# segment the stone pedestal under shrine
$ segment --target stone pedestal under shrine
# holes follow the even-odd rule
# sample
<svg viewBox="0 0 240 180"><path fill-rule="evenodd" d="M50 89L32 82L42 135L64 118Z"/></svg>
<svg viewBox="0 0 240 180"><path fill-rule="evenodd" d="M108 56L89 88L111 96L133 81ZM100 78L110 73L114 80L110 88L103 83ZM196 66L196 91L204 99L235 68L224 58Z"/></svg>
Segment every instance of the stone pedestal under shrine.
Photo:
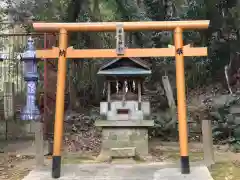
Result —
<svg viewBox="0 0 240 180"><path fill-rule="evenodd" d="M102 120L100 121L96 121L95 125L101 127L102 129L102 142L101 153L106 156L113 157L138 157L147 156L148 154L148 128L149 126L153 126L153 121L144 120L138 121L111 121Z"/></svg>

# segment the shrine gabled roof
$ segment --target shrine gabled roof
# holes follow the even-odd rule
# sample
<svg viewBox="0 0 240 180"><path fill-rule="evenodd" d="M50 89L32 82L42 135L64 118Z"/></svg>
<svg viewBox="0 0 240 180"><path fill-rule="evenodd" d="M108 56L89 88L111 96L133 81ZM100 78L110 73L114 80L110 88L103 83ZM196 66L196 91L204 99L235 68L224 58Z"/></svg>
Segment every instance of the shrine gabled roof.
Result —
<svg viewBox="0 0 240 180"><path fill-rule="evenodd" d="M148 62L142 59L138 58L122 57L124 58L119 58L109 61L102 66L99 70L97 74L101 75L125 76L130 76L147 75L151 74L151 70L149 65ZM126 66L117 63L122 60L126 62L131 61L134 63L133 66L129 65L131 66L126 65Z"/></svg>
<svg viewBox="0 0 240 180"><path fill-rule="evenodd" d="M134 62L142 67L142 68L150 70L150 64L145 60L138 58L126 57L122 57L124 58L118 58L111 60L107 61L105 64L100 67L99 71L102 71L106 69L110 66L114 64L123 59L128 59Z"/></svg>

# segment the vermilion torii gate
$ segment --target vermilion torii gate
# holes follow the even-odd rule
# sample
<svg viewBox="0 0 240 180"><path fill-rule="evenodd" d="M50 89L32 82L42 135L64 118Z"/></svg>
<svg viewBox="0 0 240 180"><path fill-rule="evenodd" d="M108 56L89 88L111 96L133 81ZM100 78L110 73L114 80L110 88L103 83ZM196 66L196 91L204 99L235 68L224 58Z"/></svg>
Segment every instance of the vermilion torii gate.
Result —
<svg viewBox="0 0 240 180"><path fill-rule="evenodd" d="M33 26L36 31L53 32L59 32L60 39L59 42L59 47L53 47L52 49L44 50L37 50L36 52L37 58L48 59L55 58L59 58L58 63L57 86L55 119L54 140L54 147L52 167L52 178L59 178L61 170L61 151L63 130L64 110L64 95L66 76L66 58L110 58L133 57L176 57L176 74L177 90L178 110L179 132L181 163L182 174L189 174L190 172L188 150L188 132L186 116L185 78L184 75L184 56L207 56L207 47L201 47L195 48L188 46L183 46L183 31L193 29L207 29L209 25L209 20L200 20L198 21L170 21L160 22L156 21L146 22L124 22L74 23L33 23ZM124 31L147 31L149 30L155 31L164 30L170 30L174 31L174 46L169 48L153 48L125 49L124 42ZM116 31L117 43L116 49L73 49L72 47L68 47L68 32L74 32L72 31L99 32L111 32Z"/></svg>

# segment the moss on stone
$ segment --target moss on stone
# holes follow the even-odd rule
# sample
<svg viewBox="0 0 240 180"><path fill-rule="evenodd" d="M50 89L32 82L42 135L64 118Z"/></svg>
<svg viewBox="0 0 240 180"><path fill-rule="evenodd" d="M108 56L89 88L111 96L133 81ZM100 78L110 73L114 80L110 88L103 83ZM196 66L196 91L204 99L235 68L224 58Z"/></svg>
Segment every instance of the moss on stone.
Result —
<svg viewBox="0 0 240 180"><path fill-rule="evenodd" d="M231 162L225 161L227 162L218 162L215 164L210 168L209 169L214 180L239 180L240 178L240 173L239 169L240 169L238 166Z"/></svg>
<svg viewBox="0 0 240 180"><path fill-rule="evenodd" d="M180 156L180 153L177 151L164 151L163 154L163 156L170 160L175 161L179 160ZM191 162L195 162L198 161L203 160L203 152L189 152L189 157Z"/></svg>
<svg viewBox="0 0 240 180"><path fill-rule="evenodd" d="M95 161L95 157L91 156L87 156L75 155L71 155L63 157L62 162L64 164L75 164L90 163L95 163L98 161Z"/></svg>

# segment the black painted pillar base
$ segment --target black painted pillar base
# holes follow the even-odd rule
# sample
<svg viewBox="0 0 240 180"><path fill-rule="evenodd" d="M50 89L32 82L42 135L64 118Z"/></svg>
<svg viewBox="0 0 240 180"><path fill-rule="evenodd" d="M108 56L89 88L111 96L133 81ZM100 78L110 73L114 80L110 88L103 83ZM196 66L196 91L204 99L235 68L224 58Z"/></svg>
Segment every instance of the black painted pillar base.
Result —
<svg viewBox="0 0 240 180"><path fill-rule="evenodd" d="M52 161L52 178L59 178L61 173L61 156L53 156Z"/></svg>
<svg viewBox="0 0 240 180"><path fill-rule="evenodd" d="M181 173L184 174L190 174L189 158L189 156L181 156Z"/></svg>

